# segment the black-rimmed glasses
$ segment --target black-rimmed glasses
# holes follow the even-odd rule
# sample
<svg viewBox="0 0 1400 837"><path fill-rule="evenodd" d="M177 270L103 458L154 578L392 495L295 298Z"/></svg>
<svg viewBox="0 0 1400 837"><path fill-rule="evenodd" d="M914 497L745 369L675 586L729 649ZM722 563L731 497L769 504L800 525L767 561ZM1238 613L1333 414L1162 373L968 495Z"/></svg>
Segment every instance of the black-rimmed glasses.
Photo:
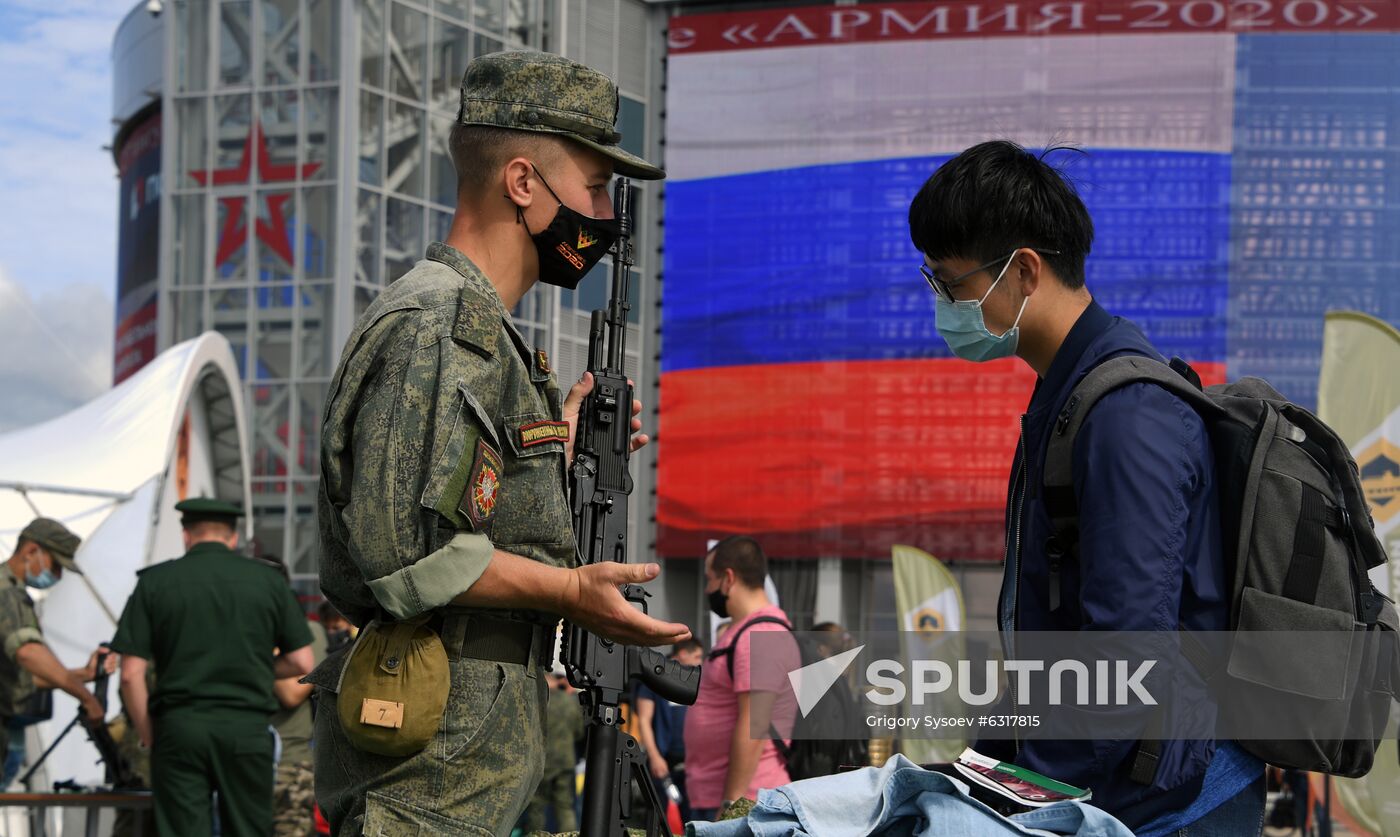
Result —
<svg viewBox="0 0 1400 837"><path fill-rule="evenodd" d="M966 279L974 274L1011 260L1020 249L1029 249L1041 255L1060 255L1062 251L1039 248L1019 248L1007 255L990 261L964 273L950 280L942 280L925 262L919 265L920 271L929 286L937 296L947 302L951 303L956 301L952 295L952 290L959 285Z"/></svg>

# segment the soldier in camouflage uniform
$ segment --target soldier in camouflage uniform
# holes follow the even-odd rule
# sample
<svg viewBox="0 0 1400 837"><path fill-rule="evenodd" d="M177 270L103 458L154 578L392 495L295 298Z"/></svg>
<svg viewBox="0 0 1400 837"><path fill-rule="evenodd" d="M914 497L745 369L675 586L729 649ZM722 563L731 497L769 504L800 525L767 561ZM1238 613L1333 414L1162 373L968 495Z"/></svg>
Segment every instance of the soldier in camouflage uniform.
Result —
<svg viewBox="0 0 1400 837"><path fill-rule="evenodd" d="M8 721L17 714L22 714L27 700L37 688L60 688L78 700L87 723L101 723L104 719L103 707L83 683L95 677L97 652L91 656L86 667L72 670L65 668L45 643L27 587L45 589L57 583L65 571L82 575L73 558L82 541L59 521L38 517L21 532L16 547L0 576L0 637L3 641L4 654L0 658L0 755L8 750ZM107 658L108 673L115 670L116 656Z"/></svg>
<svg viewBox="0 0 1400 837"><path fill-rule="evenodd" d="M310 702L311 686L294 677L276 680L273 687L280 708L273 716L271 722L282 742L281 756L277 765L273 799L273 837L311 837L314 833L314 778L312 760L313 715ZM327 635L319 622L307 621L313 638L310 646L315 664L322 662L326 655Z"/></svg>
<svg viewBox="0 0 1400 837"><path fill-rule="evenodd" d="M334 695L347 652L332 655L308 678L317 686L316 797L335 834L509 834L535 789L543 770L545 685L541 669L551 655L555 624L560 616L620 642L654 647L690 635L686 627L649 618L623 600L616 585L654 579L658 567L607 562L579 568L564 487L578 407L593 381L586 375L564 401L545 354L524 343L509 313L537 280L573 289L617 237L608 185L613 172L653 180L665 174L617 146L617 88L605 75L543 52L510 52L479 57L463 75L461 109L448 144L458 173L458 208L446 242L430 245L425 259L384 291L357 322L331 385L322 434L321 524L323 593L356 625L422 617L441 635L451 667L451 686L439 734L421 752L402 758L379 756L354 748L342 727Z"/></svg>
<svg viewBox="0 0 1400 837"><path fill-rule="evenodd" d="M546 728L546 749L544 775L525 814L525 830L526 834L546 828L546 810L553 809L559 833L577 830L577 819L574 813L577 753L586 738L587 722L576 691L570 688L562 665L557 665L549 677L551 687L548 693Z"/></svg>

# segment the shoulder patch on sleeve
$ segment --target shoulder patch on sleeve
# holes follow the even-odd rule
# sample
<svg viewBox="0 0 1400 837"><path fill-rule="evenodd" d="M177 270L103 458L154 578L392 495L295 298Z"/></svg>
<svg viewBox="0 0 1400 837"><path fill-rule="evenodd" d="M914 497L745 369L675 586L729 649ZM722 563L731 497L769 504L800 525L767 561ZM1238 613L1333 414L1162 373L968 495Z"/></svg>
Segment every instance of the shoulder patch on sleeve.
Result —
<svg viewBox="0 0 1400 837"><path fill-rule="evenodd" d="M471 523L474 531L488 533L502 490L503 463L500 454L483 440L479 438L466 487L458 507L458 512L466 517Z"/></svg>

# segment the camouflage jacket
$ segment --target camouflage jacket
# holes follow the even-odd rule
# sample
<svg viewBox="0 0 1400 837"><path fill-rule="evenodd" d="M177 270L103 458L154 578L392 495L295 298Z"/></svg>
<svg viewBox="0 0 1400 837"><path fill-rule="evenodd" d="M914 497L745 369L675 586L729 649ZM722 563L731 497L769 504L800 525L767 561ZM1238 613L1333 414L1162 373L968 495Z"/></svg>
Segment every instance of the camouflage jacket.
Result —
<svg viewBox="0 0 1400 837"><path fill-rule="evenodd" d="M18 578L6 567L0 573L0 636L3 640L4 655L0 662L0 718L7 719L23 712L26 699L36 690L32 675L18 664L17 655L20 648L30 642L44 642L32 601L22 580Z"/></svg>
<svg viewBox="0 0 1400 837"><path fill-rule="evenodd" d="M499 295L481 272L457 250L437 242L428 248L427 258L387 288L361 316L345 348L330 389L323 423L319 516L322 550L320 569L322 592L352 621L363 626L380 608L400 620L446 605L476 582L489 562L493 547L559 567L574 566L576 552L566 497L564 452L568 429L561 416L561 394L544 353L526 347ZM513 615L553 625L558 617L525 612Z"/></svg>

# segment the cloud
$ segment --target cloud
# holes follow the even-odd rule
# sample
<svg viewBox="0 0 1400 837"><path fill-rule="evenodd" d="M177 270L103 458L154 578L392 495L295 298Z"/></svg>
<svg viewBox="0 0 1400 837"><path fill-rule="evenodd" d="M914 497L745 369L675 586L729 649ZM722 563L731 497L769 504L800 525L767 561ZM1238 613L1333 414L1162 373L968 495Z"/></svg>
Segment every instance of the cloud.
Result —
<svg viewBox="0 0 1400 837"><path fill-rule="evenodd" d="M117 25L131 6L110 0L43 0L7 0L0 9L0 77L12 82L0 86L0 183L4 183L4 200L0 202L0 261L30 293L46 294L74 283L112 288L115 275L118 195L115 163L102 146L111 144L112 75L110 49Z"/></svg>
<svg viewBox="0 0 1400 837"><path fill-rule="evenodd" d="M0 432L33 424L69 411L110 388L113 358L113 305L109 291L95 284L69 284L35 299L0 266Z"/></svg>

